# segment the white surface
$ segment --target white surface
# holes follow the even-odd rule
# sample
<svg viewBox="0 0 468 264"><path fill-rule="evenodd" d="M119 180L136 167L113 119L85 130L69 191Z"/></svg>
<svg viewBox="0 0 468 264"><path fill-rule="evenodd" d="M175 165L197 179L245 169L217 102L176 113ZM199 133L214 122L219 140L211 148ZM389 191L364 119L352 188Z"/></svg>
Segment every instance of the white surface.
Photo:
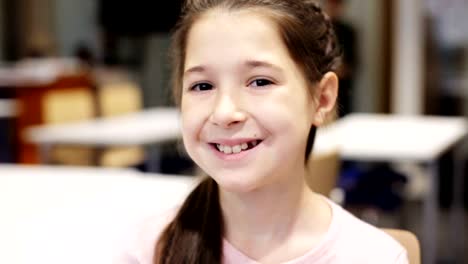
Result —
<svg viewBox="0 0 468 264"><path fill-rule="evenodd" d="M0 99L0 118L10 118L16 116L17 112L17 104L15 100L13 99Z"/></svg>
<svg viewBox="0 0 468 264"><path fill-rule="evenodd" d="M22 60L10 66L0 68L0 86L7 88L26 86L30 86L40 88L55 81L60 76L74 74L80 71L79 66L79 62L73 58L48 58L44 59L28 59Z"/></svg>
<svg viewBox="0 0 468 264"><path fill-rule="evenodd" d="M393 115L365 114L351 114L333 124L328 127L318 130L314 151L323 152L334 147L338 148L342 158L349 159L371 161L406 161L425 162L432 161L467 134L468 128L466 120L462 118Z"/></svg>
<svg viewBox="0 0 468 264"><path fill-rule="evenodd" d="M123 145L141 145L161 142L168 140L181 138L180 129L179 111L175 108L153 108L139 112L121 116L108 118L103 118L90 121L69 124L40 126L29 129L25 135L25 139L31 142L41 144L58 144L62 143L67 144L90 145L96 146Z"/></svg>
<svg viewBox="0 0 468 264"><path fill-rule="evenodd" d="M124 239L129 232L136 232L136 225L147 217L166 210L180 203L195 183L195 177L141 174L135 171L91 168L53 167L24 167L0 165L0 263L16 264L43 263L59 264L68 263L112 263L111 259L118 253L125 243Z"/></svg>

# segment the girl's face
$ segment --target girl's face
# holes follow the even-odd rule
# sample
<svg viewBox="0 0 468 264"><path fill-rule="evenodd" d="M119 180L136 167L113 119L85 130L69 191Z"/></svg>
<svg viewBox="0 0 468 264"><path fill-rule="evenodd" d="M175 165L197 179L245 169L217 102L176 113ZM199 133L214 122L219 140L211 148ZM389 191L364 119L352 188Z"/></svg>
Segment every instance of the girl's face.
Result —
<svg viewBox="0 0 468 264"><path fill-rule="evenodd" d="M224 189L237 192L246 192L300 174L304 169L304 154L308 133L312 124L317 122L316 108L308 84L299 68L291 58L274 24L270 19L248 11L224 12L218 10L206 14L193 25L188 38L183 79L183 88L181 105L183 138L186 149L194 161Z"/></svg>

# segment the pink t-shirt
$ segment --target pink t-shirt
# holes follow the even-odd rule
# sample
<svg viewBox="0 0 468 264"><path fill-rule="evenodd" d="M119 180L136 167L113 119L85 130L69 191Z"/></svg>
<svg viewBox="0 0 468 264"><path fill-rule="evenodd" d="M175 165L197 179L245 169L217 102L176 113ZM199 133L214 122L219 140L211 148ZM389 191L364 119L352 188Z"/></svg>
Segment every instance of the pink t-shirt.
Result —
<svg viewBox="0 0 468 264"><path fill-rule="evenodd" d="M307 264L311 263L318 264L373 264L378 263L380 264L393 263L403 264L408 263L407 252L399 243L390 236L379 229L360 220L348 212L338 205L325 198L331 206L332 210L332 220L328 230L321 242L304 255L283 263L286 264ZM132 247L118 260L118 264L152 264L153 251L156 242L160 234L175 215L176 209L151 219L143 226L140 234L135 241L132 242ZM245 255L224 239L223 246L223 263L228 264L257 264L259 263Z"/></svg>

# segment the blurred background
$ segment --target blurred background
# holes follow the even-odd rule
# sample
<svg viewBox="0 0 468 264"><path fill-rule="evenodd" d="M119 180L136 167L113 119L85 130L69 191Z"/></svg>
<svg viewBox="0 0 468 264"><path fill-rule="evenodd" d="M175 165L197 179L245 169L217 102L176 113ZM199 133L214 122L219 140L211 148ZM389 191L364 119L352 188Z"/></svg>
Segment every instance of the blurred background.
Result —
<svg viewBox="0 0 468 264"><path fill-rule="evenodd" d="M83 170L89 175L110 174L130 171L139 177L175 180L178 176L190 182L199 171L186 155L181 144L177 111L172 102L170 92L168 51L171 31L179 15L181 1L106 0L0 0L0 194L8 188L9 192L0 203L0 218L6 218L9 211L2 208L15 208L16 198L27 196L22 187L41 180L34 175L45 175L50 169L57 181L49 179L41 194L49 192L49 187L59 191L68 174ZM332 158L332 187L324 193L366 221L377 226L406 229L416 234L422 244L423 263L468 263L465 257L466 245L454 243L468 234L463 228L466 218L467 129L464 119L468 112L468 0L321 0L322 4L331 17L344 52L343 67L339 70L340 84L338 116L330 126L346 122L356 115L382 116L439 117L427 130L418 130L415 135L432 137L431 131L442 131L427 141L438 150L426 156L397 153L398 158L370 160L339 153ZM34 206L37 196L31 196L29 204L18 206L24 210ZM380 141L391 141L391 135L380 134ZM72 191L54 193L59 200ZM433 225L434 238L429 234L427 224ZM430 198L437 211L435 217L429 203ZM11 185L16 176L21 182ZM115 204L121 200L116 198L110 202ZM2 230L10 230L5 222ZM140 193L141 200L149 198ZM110 176L109 185L115 184ZM321 157L315 157L317 165ZM11 186L19 190L11 191Z"/></svg>

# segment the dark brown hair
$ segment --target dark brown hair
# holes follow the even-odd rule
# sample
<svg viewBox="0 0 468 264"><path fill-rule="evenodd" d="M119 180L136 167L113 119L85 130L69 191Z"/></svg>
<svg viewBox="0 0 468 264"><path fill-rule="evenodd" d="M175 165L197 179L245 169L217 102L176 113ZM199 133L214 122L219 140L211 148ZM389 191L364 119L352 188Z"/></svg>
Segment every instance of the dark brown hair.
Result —
<svg viewBox="0 0 468 264"><path fill-rule="evenodd" d="M292 58L302 71L311 87L320 80L326 72L334 71L338 65L340 57L340 53L332 25L328 17L314 1L310 0L187 0L183 8L181 17L174 32L171 51L173 92L175 102L179 105L181 100L182 82L188 35L193 24L208 11L215 9L225 11L236 11L249 9L270 18L276 23L278 31ZM215 181L208 177L199 184L186 199L175 218L165 229L155 247L153 264L183 264L208 263L213 264L222 262L222 254L223 222L221 208L219 201L219 190ZM312 125L308 138L305 155L306 161L312 149L316 128Z"/></svg>

